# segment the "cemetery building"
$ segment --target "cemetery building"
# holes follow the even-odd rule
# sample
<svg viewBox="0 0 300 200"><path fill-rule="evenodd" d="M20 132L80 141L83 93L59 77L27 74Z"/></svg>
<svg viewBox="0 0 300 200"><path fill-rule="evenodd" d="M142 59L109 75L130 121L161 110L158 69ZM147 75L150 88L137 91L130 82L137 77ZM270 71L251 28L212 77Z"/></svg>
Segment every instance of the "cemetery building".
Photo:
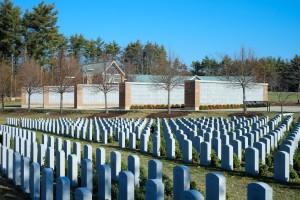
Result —
<svg viewBox="0 0 300 200"><path fill-rule="evenodd" d="M106 75L109 81L110 82L115 83L119 83L124 81L125 79L125 74L123 70L123 66L120 62L116 61L111 61L113 62L102 62L90 64L86 64L82 66L83 74L84 72L85 83L88 84L92 84L92 80L93 74L98 73L102 73L104 77L106 70Z"/></svg>
<svg viewBox="0 0 300 200"><path fill-rule="evenodd" d="M162 88L162 84L155 83L153 80L153 75L131 75L129 80L125 80L125 74L116 62L101 64L93 64L82 66L85 69L87 84L78 84L69 92L64 93L63 101L64 107L74 107L79 109L92 108L105 108L104 94L101 92L97 92L93 89L92 76L92 72L103 70L103 65L107 70L107 74L112 84L116 84L116 89L107 94L107 99L108 107L115 108L119 108L127 110L134 106L155 105L166 105L168 100L167 95L167 91ZM182 80L171 92L170 97L171 104L184 105L186 109L193 110L199 110L199 106L208 105L214 105L243 104L243 94L242 87L237 83L228 82L223 77L209 76L185 76ZM52 86L45 86L40 93L31 95L31 101L32 107L58 107L60 99L58 94L51 91ZM268 101L268 84L264 83L253 83L250 87L246 89L246 101ZM28 96L24 89L22 95L22 107L27 107Z"/></svg>

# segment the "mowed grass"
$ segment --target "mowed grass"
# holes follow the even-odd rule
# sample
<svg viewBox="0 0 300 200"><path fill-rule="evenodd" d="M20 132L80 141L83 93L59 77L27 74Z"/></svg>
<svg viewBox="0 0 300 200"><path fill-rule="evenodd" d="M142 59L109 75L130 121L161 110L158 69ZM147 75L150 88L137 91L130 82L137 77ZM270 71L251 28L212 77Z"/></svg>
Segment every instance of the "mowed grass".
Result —
<svg viewBox="0 0 300 200"><path fill-rule="evenodd" d="M288 99L285 102L285 104L294 104L298 103L298 94L299 96L299 100L300 98L300 92L299 94L296 92L283 92L280 94L284 97L287 97L288 95ZM274 92L269 92L268 95L268 101L272 104L277 104L279 103L278 98L278 93Z"/></svg>
<svg viewBox="0 0 300 200"><path fill-rule="evenodd" d="M278 183L273 180L273 174L271 173L266 177L253 177L246 175L243 168L237 171L229 172L222 171L220 168L203 167L198 164L186 165L190 168L191 180L196 182L198 190L205 196L205 179L207 173L219 171L226 177L226 188L228 199L247 199L247 184L254 182L264 182L270 185L273 189L273 193L274 199L299 199L300 195L300 181L299 179L287 184ZM38 110L35 112L27 112L21 109L14 110L8 110L4 113L0 115L0 123L4 124L7 117L12 117L19 118L23 117L34 118L53 118L62 117L74 119L81 117L88 117L100 112L101 111L67 111L61 115L55 110ZM141 162L141 166L147 170L147 162L152 159L158 159L149 154L141 153L138 151L130 151L127 149L120 149L117 142L110 143L105 145L104 144L85 141L51 134L47 134L56 137L54 138L60 137L64 139L68 139L73 142L79 141L81 144L82 152L84 144L89 144L93 146L94 155L97 147L104 147L106 150L106 156L108 160L111 151L120 151L122 156L122 161L127 164L127 159L128 155L139 155ZM209 117L211 116L228 118L229 115L238 112L210 111L206 111L204 112L191 112L187 117L198 118L204 116ZM159 158L163 164L163 173L172 179L173 179L173 167L180 165L185 165L179 160L172 161L162 157ZM139 117L142 118L154 112L158 112L160 111L148 110L140 110L126 113L126 114L119 117L126 118L135 118ZM271 118L275 116L277 113L272 112L270 113L262 113L263 115L267 115ZM37 140L42 142L42 133L37 131ZM299 116L299 113L295 113L296 120ZM1 192L1 185L0 187L0 194Z"/></svg>

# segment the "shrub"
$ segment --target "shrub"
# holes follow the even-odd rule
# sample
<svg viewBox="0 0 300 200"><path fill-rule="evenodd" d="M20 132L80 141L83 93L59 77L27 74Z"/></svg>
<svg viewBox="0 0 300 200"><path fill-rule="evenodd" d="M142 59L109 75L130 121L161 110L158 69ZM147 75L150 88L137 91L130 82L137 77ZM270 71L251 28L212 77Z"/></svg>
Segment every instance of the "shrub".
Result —
<svg viewBox="0 0 300 200"><path fill-rule="evenodd" d="M113 141L113 139L111 135L109 134L107 135L108 139L108 143L112 143Z"/></svg>
<svg viewBox="0 0 300 200"><path fill-rule="evenodd" d="M129 139L127 137L125 140L125 147L128 148L129 148Z"/></svg>
<svg viewBox="0 0 300 200"><path fill-rule="evenodd" d="M215 151L213 150L211 150L211 166L216 167L220 167L220 160L217 155Z"/></svg>
<svg viewBox="0 0 300 200"><path fill-rule="evenodd" d="M266 176L268 173L268 167L265 163L264 165L260 159L259 164L259 174L263 176Z"/></svg>
<svg viewBox="0 0 300 200"><path fill-rule="evenodd" d="M165 196L172 196L173 192L173 187L171 183L173 182L171 180L167 175L163 174L162 178L164 186L165 186Z"/></svg>
<svg viewBox="0 0 300 200"><path fill-rule="evenodd" d="M298 178L298 175L296 171L293 167L294 166L290 165L290 177L291 179L295 179Z"/></svg>
<svg viewBox="0 0 300 200"><path fill-rule="evenodd" d="M138 140L136 140L136 149L140 149L140 141Z"/></svg>
<svg viewBox="0 0 300 200"><path fill-rule="evenodd" d="M200 156L196 149L194 148L192 148L192 161L195 163L199 163L200 159L199 160Z"/></svg>
<svg viewBox="0 0 300 200"><path fill-rule="evenodd" d="M121 169L122 171L127 170L127 166L126 162L123 162L122 160L121 165Z"/></svg>
<svg viewBox="0 0 300 200"><path fill-rule="evenodd" d="M134 196L136 200L145 200L146 199L145 192L145 187L135 187L134 192Z"/></svg>
<svg viewBox="0 0 300 200"><path fill-rule="evenodd" d="M239 169L241 167L241 163L237 155L234 153L233 156L233 165L234 169Z"/></svg>
<svg viewBox="0 0 300 200"><path fill-rule="evenodd" d="M111 186L111 191L112 199L118 199L118 195L119 191L118 188L118 184L116 183L112 183Z"/></svg>
<svg viewBox="0 0 300 200"><path fill-rule="evenodd" d="M190 184L190 190L199 190L196 182L195 181L191 181Z"/></svg>
<svg viewBox="0 0 300 200"><path fill-rule="evenodd" d="M180 148L179 149L179 144L177 140L175 140L175 158L181 160L182 158L182 154Z"/></svg>
<svg viewBox="0 0 300 200"><path fill-rule="evenodd" d="M152 142L150 141L148 141L148 152L151 153L152 153Z"/></svg>

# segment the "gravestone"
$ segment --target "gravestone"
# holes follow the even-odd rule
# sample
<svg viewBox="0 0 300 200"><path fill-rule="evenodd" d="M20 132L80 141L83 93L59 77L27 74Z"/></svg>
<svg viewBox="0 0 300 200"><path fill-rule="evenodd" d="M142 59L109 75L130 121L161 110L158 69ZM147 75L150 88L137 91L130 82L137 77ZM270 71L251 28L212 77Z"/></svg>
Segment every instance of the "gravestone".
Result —
<svg viewBox="0 0 300 200"><path fill-rule="evenodd" d="M110 163L111 169L111 179L114 181L118 181L119 172L121 171L121 156L120 152L116 151L112 151L110 154L110 161L111 165Z"/></svg>
<svg viewBox="0 0 300 200"><path fill-rule="evenodd" d="M56 151L57 152L61 150L62 150L62 139L60 138L56 138L55 152Z"/></svg>
<svg viewBox="0 0 300 200"><path fill-rule="evenodd" d="M92 150L92 146L90 145L84 145L84 159L88 159L92 161L92 152L93 154Z"/></svg>
<svg viewBox="0 0 300 200"><path fill-rule="evenodd" d="M97 174L100 166L100 165L104 165L106 161L106 152L104 148L97 148L96 151L96 170Z"/></svg>
<svg viewBox="0 0 300 200"><path fill-rule="evenodd" d="M38 200L40 199L40 165L37 163L32 163L30 167L30 195L31 199Z"/></svg>
<svg viewBox="0 0 300 200"><path fill-rule="evenodd" d="M160 142L160 135L154 135L153 138L153 156L158 157L160 156L160 145L161 147Z"/></svg>
<svg viewBox="0 0 300 200"><path fill-rule="evenodd" d="M56 177L59 178L57 177L61 177L65 176L65 152L62 150L61 150L57 152L56 155Z"/></svg>
<svg viewBox="0 0 300 200"><path fill-rule="evenodd" d="M93 189L93 170L92 161L89 159L83 159L81 163L81 171L82 169L81 176L81 187L85 187L89 189L92 193Z"/></svg>
<svg viewBox="0 0 300 200"><path fill-rule="evenodd" d="M134 133L130 133L129 136L129 149L131 150L135 150L136 148L136 134Z"/></svg>
<svg viewBox="0 0 300 200"><path fill-rule="evenodd" d="M161 180L155 179L148 179L146 182L146 200L164 200L164 185Z"/></svg>
<svg viewBox="0 0 300 200"><path fill-rule="evenodd" d="M98 181L98 199L104 200L109 199L111 199L111 169L109 165L101 165L99 166Z"/></svg>
<svg viewBox="0 0 300 200"><path fill-rule="evenodd" d="M250 147L246 149L245 154L245 172L248 174L256 176L259 175L259 153L258 149L257 149L253 147Z"/></svg>
<svg viewBox="0 0 300 200"><path fill-rule="evenodd" d="M175 139L173 138L167 138L166 141L166 150L167 158L172 159L176 158L175 157Z"/></svg>
<svg viewBox="0 0 300 200"><path fill-rule="evenodd" d="M77 142L73 143L73 154L77 155L76 156L77 162L80 163L81 161L81 144L80 142ZM72 187L72 182L70 179L71 185ZM69 155L68 158L69 160Z"/></svg>
<svg viewBox="0 0 300 200"><path fill-rule="evenodd" d="M222 153L221 168L228 171L232 171L233 169L233 147L230 145L222 145Z"/></svg>
<svg viewBox="0 0 300 200"><path fill-rule="evenodd" d="M192 142L189 140L187 139L182 141L183 149L182 147L183 157L183 162L186 163L192 163Z"/></svg>
<svg viewBox="0 0 300 200"><path fill-rule="evenodd" d="M119 133L119 137L120 135L119 140L119 147L121 148L125 148L126 146L125 145L125 141L126 137L125 132L124 133L123 131Z"/></svg>
<svg viewBox="0 0 300 200"><path fill-rule="evenodd" d="M58 177L56 183L56 199L59 200L70 200L70 182L68 178L69 177L62 176L64 177Z"/></svg>
<svg viewBox="0 0 300 200"><path fill-rule="evenodd" d="M12 149L8 149L7 152L7 178L9 179L13 179L13 170L14 166L13 163L14 165L13 158L13 151Z"/></svg>
<svg viewBox="0 0 300 200"><path fill-rule="evenodd" d="M52 168L50 169L54 170L54 149L49 147L47 149L47 154L46 159L47 163L47 167Z"/></svg>
<svg viewBox="0 0 300 200"><path fill-rule="evenodd" d="M194 137L193 141L193 145L195 149L196 149L199 154L201 153L201 144L203 141L203 137L199 136L195 136L197 137Z"/></svg>
<svg viewBox="0 0 300 200"><path fill-rule="evenodd" d="M190 170L188 167L184 166L177 166L173 168L173 192L174 200L180 200L180 196L182 192L190 189Z"/></svg>
<svg viewBox="0 0 300 200"><path fill-rule="evenodd" d="M42 172L42 199L45 200L53 200L53 170L50 168L44 168Z"/></svg>
<svg viewBox="0 0 300 200"><path fill-rule="evenodd" d="M44 166L44 160L46 152L46 146L42 144L38 144L38 164L39 162L40 166Z"/></svg>
<svg viewBox="0 0 300 200"><path fill-rule="evenodd" d="M38 146L37 142L33 142L31 145L31 161L37 163L38 161Z"/></svg>
<svg viewBox="0 0 300 200"><path fill-rule="evenodd" d="M154 160L149 160L148 163L148 179L157 179L162 181L162 162L160 160L156 160L156 159Z"/></svg>
<svg viewBox="0 0 300 200"><path fill-rule="evenodd" d="M242 148L241 141L237 140L233 140L232 144L233 148L233 152L235 153L240 161L242 161Z"/></svg>
<svg viewBox="0 0 300 200"><path fill-rule="evenodd" d="M209 166L211 163L211 144L207 142L202 142L201 145L200 163L200 165L207 166Z"/></svg>
<svg viewBox="0 0 300 200"><path fill-rule="evenodd" d="M186 190L188 191L183 191L181 194L181 195L180 199L183 200L204 200L204 197L199 191L195 190Z"/></svg>
<svg viewBox="0 0 300 200"><path fill-rule="evenodd" d="M30 173L29 175L30 169L29 170L30 166L30 159L27 157L22 157L21 160L21 188L22 192L27 193L29 193L29 181Z"/></svg>
<svg viewBox="0 0 300 200"><path fill-rule="evenodd" d="M14 152L13 157L13 161L14 165L13 170L13 181L15 186L19 186L21 183L21 157L20 153L16 152Z"/></svg>
<svg viewBox="0 0 300 200"><path fill-rule="evenodd" d="M78 181L78 159L76 155L77 154L70 154L68 157L68 179L69 177L71 187L77 187Z"/></svg>
<svg viewBox="0 0 300 200"><path fill-rule="evenodd" d="M134 200L134 175L129 171L121 171L119 174L119 199L130 200Z"/></svg>
<svg viewBox="0 0 300 200"><path fill-rule="evenodd" d="M248 184L247 189L247 199L250 200L272 200L273 198L273 191L271 187L267 184L262 182L258 182L256 183L252 183Z"/></svg>
<svg viewBox="0 0 300 200"><path fill-rule="evenodd" d="M216 199L221 200L226 200L226 178L221 173L217 172L214 172L206 174L206 199L208 200L212 200Z"/></svg>
<svg viewBox="0 0 300 200"><path fill-rule="evenodd" d="M265 148L265 143L261 142L258 142L254 143L253 147L259 150L259 159L261 159L263 165L264 163L265 165L265 159L266 155Z"/></svg>
<svg viewBox="0 0 300 200"><path fill-rule="evenodd" d="M211 146L212 148L215 152L218 158L221 160L221 146L222 144L220 139L218 138L212 138L211 142Z"/></svg>
<svg viewBox="0 0 300 200"><path fill-rule="evenodd" d="M131 171L133 173L134 177L134 182L135 186L139 186L140 176L140 158L136 155L129 155L128 158L128 171Z"/></svg>
<svg viewBox="0 0 300 200"><path fill-rule="evenodd" d="M68 155L71 154L71 144L70 140L64 140L64 144L63 149L65 153L65 157L67 161L68 158Z"/></svg>
<svg viewBox="0 0 300 200"><path fill-rule="evenodd" d="M274 179L278 181L284 182L288 182L289 180L290 173L289 164L289 155L287 152L281 151L276 151L274 155Z"/></svg>
<svg viewBox="0 0 300 200"><path fill-rule="evenodd" d="M75 200L92 200L92 194L89 190L89 189L82 187L81 188L77 188L75 191Z"/></svg>

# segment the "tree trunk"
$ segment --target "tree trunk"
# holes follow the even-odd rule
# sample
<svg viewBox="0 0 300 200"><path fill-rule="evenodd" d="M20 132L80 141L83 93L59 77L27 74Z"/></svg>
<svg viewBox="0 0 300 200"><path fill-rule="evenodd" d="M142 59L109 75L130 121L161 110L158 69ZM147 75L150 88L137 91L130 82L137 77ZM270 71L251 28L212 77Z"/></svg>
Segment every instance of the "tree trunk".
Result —
<svg viewBox="0 0 300 200"><path fill-rule="evenodd" d="M283 116L283 102L281 105L281 116Z"/></svg>
<svg viewBox="0 0 300 200"><path fill-rule="evenodd" d="M105 103L105 113L108 113L107 98L107 93L104 93Z"/></svg>
<svg viewBox="0 0 300 200"><path fill-rule="evenodd" d="M171 112L170 107L170 90L168 90L168 114L172 113Z"/></svg>
<svg viewBox="0 0 300 200"><path fill-rule="evenodd" d="M300 92L300 82L298 85L298 91L297 95L298 105L300 102L300 98L299 100Z"/></svg>
<svg viewBox="0 0 300 200"><path fill-rule="evenodd" d="M3 113L4 111L4 95L1 96L2 104L2 109L1 109Z"/></svg>
<svg viewBox="0 0 300 200"><path fill-rule="evenodd" d="M245 92L246 89L244 85L243 88L243 113L246 114L247 112L246 99L246 90Z"/></svg>
<svg viewBox="0 0 300 200"><path fill-rule="evenodd" d="M63 93L60 93L60 113L63 113Z"/></svg>
<svg viewBox="0 0 300 200"><path fill-rule="evenodd" d="M31 98L31 94L28 93L28 112L30 112L30 106L31 100L30 102Z"/></svg>

